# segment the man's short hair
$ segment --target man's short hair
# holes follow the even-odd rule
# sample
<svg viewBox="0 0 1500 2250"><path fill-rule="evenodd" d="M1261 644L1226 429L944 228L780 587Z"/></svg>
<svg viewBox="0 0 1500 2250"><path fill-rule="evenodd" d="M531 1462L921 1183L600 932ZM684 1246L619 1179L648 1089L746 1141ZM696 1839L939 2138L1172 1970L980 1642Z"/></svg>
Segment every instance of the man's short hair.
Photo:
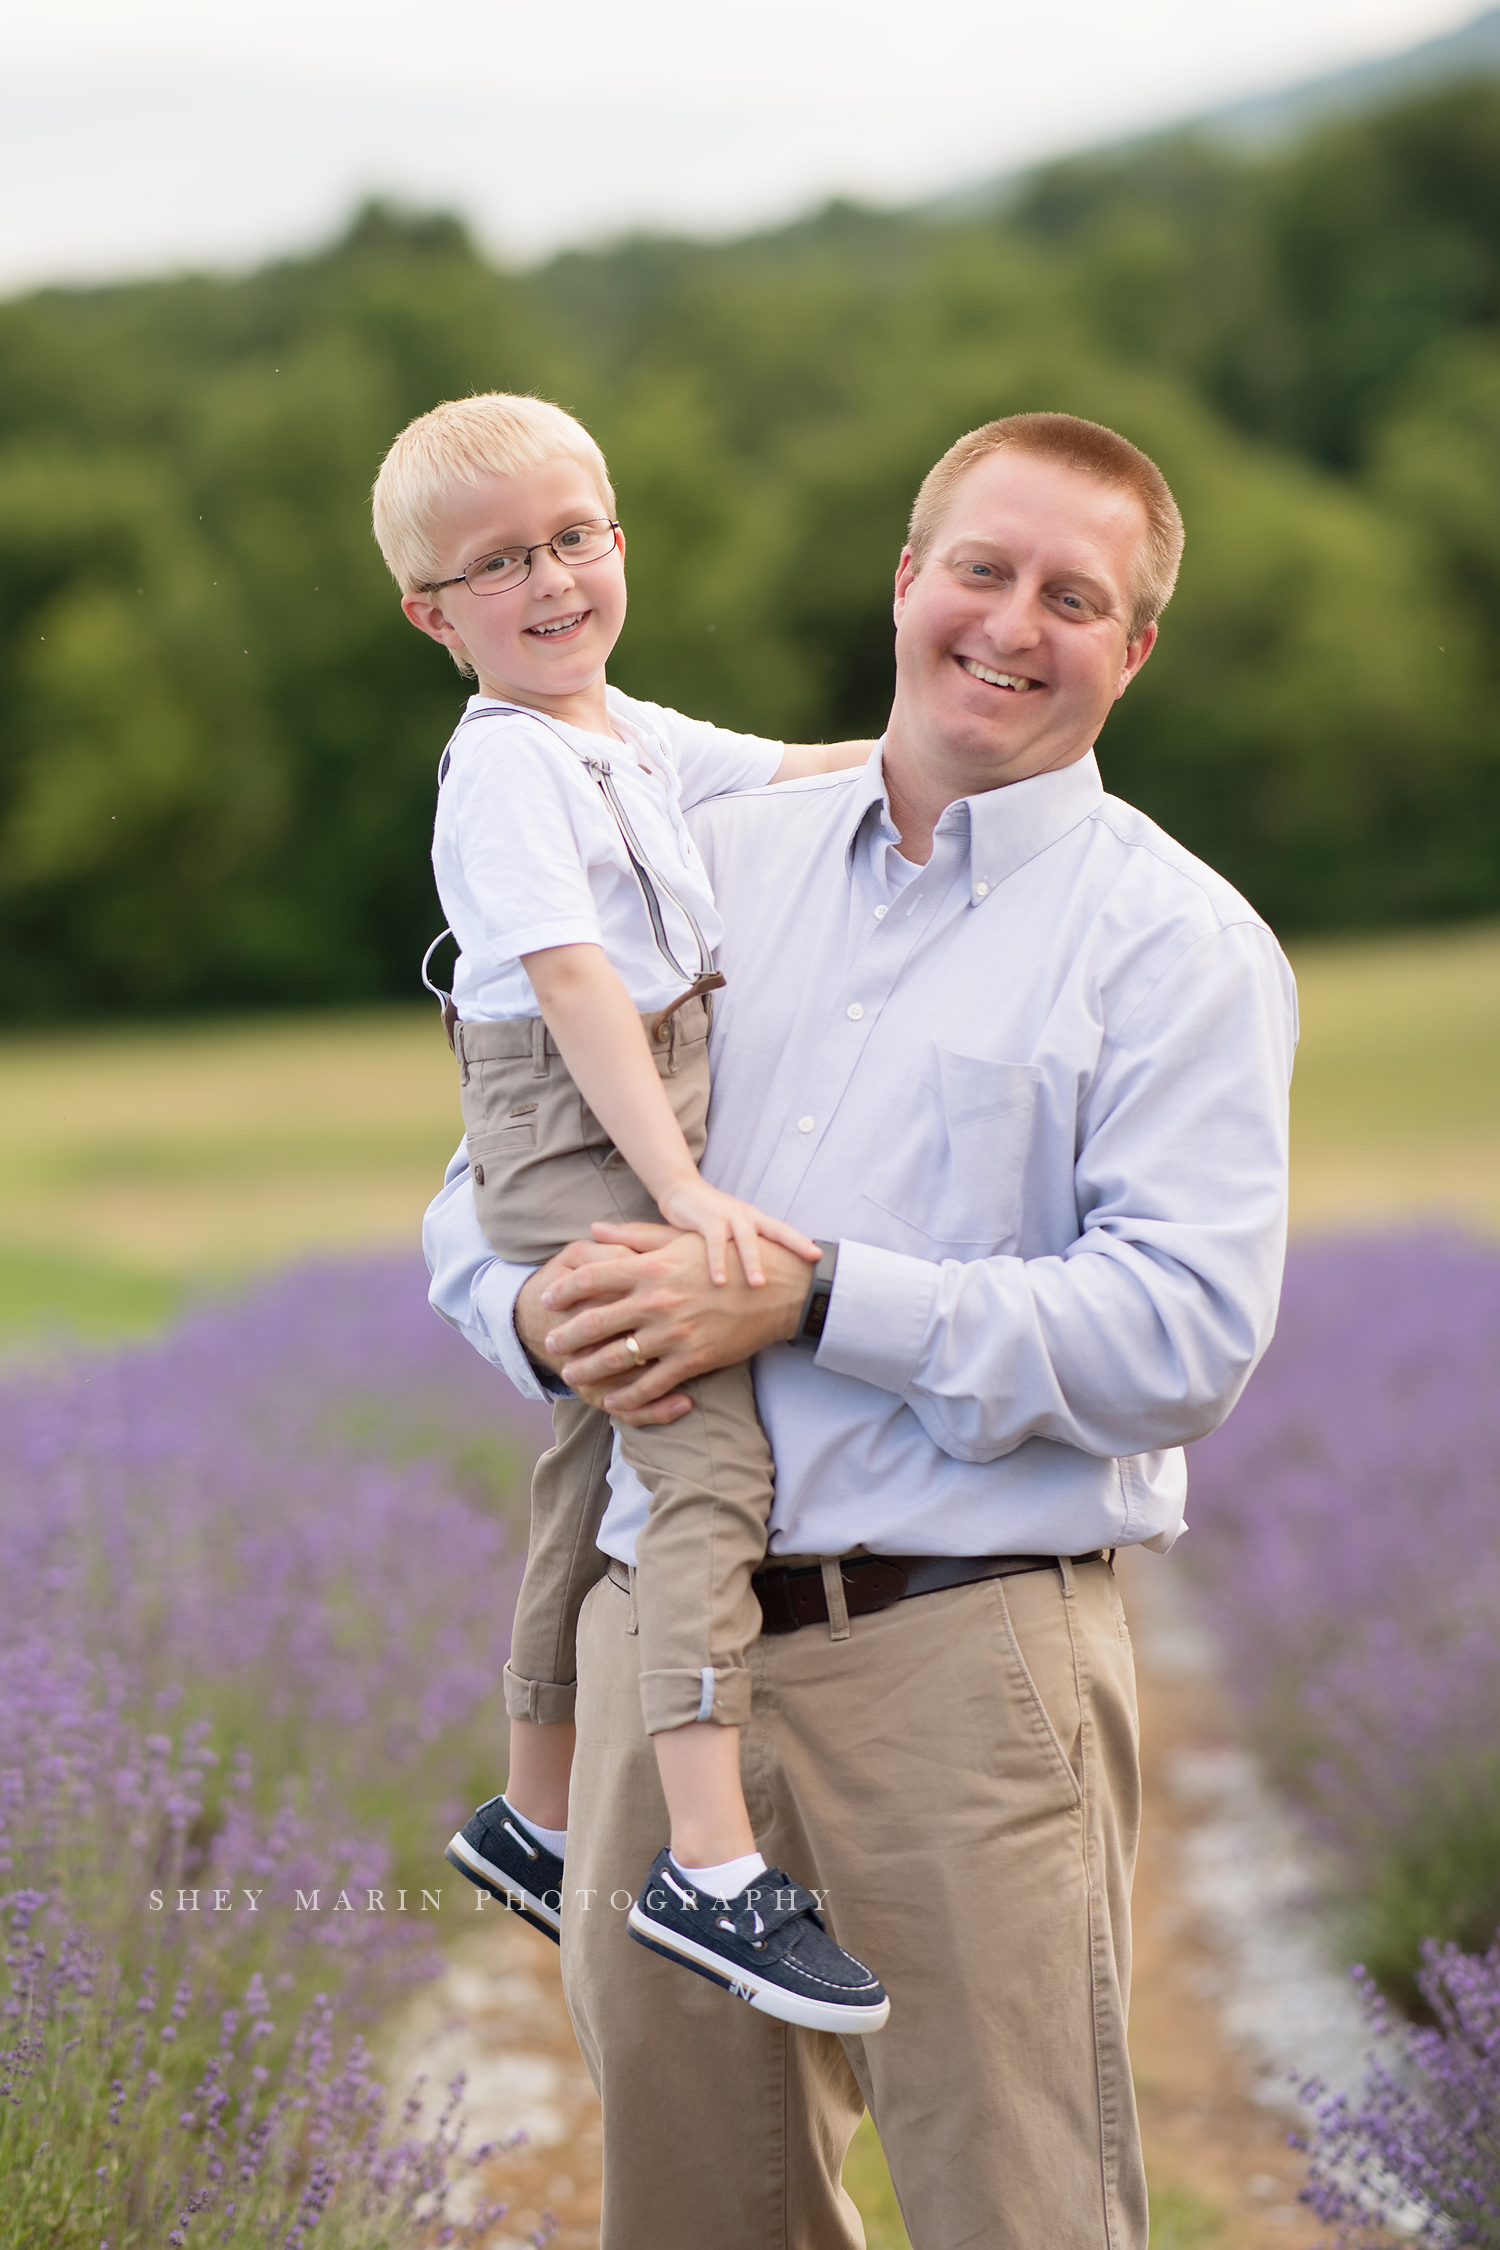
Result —
<svg viewBox="0 0 1500 2250"><path fill-rule="evenodd" d="M938 461L923 480L912 511L907 542L918 568L924 561L959 480L977 462L996 452L1012 451L1074 469L1107 486L1133 493L1143 504L1148 528L1137 573L1128 631L1132 639L1160 615L1172 595L1186 537L1181 516L1167 482L1156 464L1133 444L1102 425L1063 413L1022 413L992 421L962 436Z"/></svg>
<svg viewBox="0 0 1500 2250"><path fill-rule="evenodd" d="M413 593L447 573L437 543L442 505L456 483L475 484L487 474L516 475L562 457L578 462L596 483L604 512L613 517L615 502L603 454L586 428L555 404L532 396L490 393L442 403L408 425L389 448L372 490L374 533L388 567L404 593Z"/></svg>

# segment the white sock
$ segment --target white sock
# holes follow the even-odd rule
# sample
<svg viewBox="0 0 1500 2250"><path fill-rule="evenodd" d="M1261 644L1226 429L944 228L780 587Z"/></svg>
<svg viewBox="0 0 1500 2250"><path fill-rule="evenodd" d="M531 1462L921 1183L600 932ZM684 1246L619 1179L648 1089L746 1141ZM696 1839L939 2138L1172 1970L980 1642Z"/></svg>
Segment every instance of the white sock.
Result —
<svg viewBox="0 0 1500 2250"><path fill-rule="evenodd" d="M716 1865L696 1868L685 1866L671 1853L672 1865L694 1888L716 1899L730 1900L734 1898L759 1876L768 1871L768 1864L762 1854L756 1851Z"/></svg>
<svg viewBox="0 0 1500 2250"><path fill-rule="evenodd" d="M505 1802L510 1815L529 1835L557 1857L562 1858L565 1854L567 1830L547 1828L529 1819L517 1811L506 1797Z"/></svg>

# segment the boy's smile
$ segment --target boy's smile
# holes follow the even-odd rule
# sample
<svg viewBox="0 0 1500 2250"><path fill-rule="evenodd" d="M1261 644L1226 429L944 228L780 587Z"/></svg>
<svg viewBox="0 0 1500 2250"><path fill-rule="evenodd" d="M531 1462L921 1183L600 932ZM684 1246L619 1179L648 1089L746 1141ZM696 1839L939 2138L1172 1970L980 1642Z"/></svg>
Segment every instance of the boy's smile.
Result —
<svg viewBox="0 0 1500 2250"><path fill-rule="evenodd" d="M476 559L504 548L535 548L525 582L497 593L480 595L462 583L404 597L403 608L413 624L473 664L483 694L539 709L591 732L611 733L604 703L605 665L625 618L624 535L616 531L614 547L595 562L563 562L543 543L571 525L600 519L611 510L584 465L561 457L515 475L492 474L452 488L442 512L441 577L458 576Z"/></svg>

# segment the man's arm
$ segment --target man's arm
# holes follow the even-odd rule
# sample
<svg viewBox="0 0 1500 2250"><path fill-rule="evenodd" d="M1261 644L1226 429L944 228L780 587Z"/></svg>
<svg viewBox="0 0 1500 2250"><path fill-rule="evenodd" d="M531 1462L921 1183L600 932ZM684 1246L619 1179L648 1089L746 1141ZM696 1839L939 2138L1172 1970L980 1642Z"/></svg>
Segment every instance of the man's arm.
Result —
<svg viewBox="0 0 1500 2250"><path fill-rule="evenodd" d="M510 1264L495 1255L478 1225L465 1145L461 1143L446 1169L444 1184L424 1215L422 1246L431 1277L428 1299L436 1312L528 1399L544 1401L568 1394L545 1340L559 1319L544 1300L575 1272L595 1261L612 1267L611 1293L617 1292L632 1255L628 1250L588 1240L575 1241L540 1269ZM642 1423L667 1423L691 1410L689 1400L658 1379L650 1408L634 1417ZM589 1392L593 1404L616 1379L619 1366L636 1364L617 1342L603 1352L599 1383ZM664 1227L639 1231L667 1241L702 1244L698 1236L677 1237ZM729 1288L737 1303L751 1295L737 1276ZM801 1259L791 1261L805 1278L808 1268ZM764 1290L754 1293L758 1299L778 1294Z"/></svg>
<svg viewBox="0 0 1500 2250"><path fill-rule="evenodd" d="M517 1325L517 1303L524 1289L533 1303L547 1286L590 1260L618 1259L619 1253L591 1241L574 1242L541 1269L507 1263L495 1255L478 1224L465 1143L461 1143L446 1169L443 1186L424 1214L422 1240L430 1276L429 1301L441 1318L460 1332L479 1354L508 1377L523 1396L538 1401L565 1395L567 1390L540 1344L540 1328L530 1332L524 1343ZM687 1408L685 1402L670 1414L654 1418L669 1419Z"/></svg>
<svg viewBox="0 0 1500 2250"><path fill-rule="evenodd" d="M865 766L874 748L874 739L846 741L829 745L786 745L781 763L771 778L772 784Z"/></svg>

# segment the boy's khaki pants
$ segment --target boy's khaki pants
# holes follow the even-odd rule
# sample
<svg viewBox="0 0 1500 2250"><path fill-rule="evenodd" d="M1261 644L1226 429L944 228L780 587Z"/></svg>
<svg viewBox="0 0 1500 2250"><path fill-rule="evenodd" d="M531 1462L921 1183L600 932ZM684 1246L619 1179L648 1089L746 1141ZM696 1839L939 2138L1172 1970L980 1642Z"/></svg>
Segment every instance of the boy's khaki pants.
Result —
<svg viewBox="0 0 1500 2250"><path fill-rule="evenodd" d="M771 1455L757 1416L750 1369L743 1365L715 1372L685 1386L695 1410L672 1425L636 1431L619 1424L621 1451L651 1493L649 1520L639 1539L640 1700L648 1733L703 1719L742 1726L751 1711L747 1654L761 1623L749 1576L764 1557L773 1483ZM492 1247L513 1263L541 1264L600 1220L657 1221L658 1210L584 1101L540 1018L454 1027L477 1217ZM554 1405L555 1443L534 1471L528 1553L504 1682L508 1715L551 1724L573 1716L576 1624L581 1603L606 1566L594 1541L605 1504L612 1432L608 1416L576 1399ZM709 1092L709 1002L698 997L666 1019L642 1018L664 1084L695 1161L704 1149Z"/></svg>
<svg viewBox="0 0 1500 2250"><path fill-rule="evenodd" d="M656 1957L627 1936L626 1911L665 1820L657 1774L633 1695L639 1649L628 1591L606 1578L584 1603L562 1936L564 1984L583 2053L603 2099L605 2250L856 2250L862 2231L839 2180L846 2147L867 2104L880 2132L914 2250L1145 2250L1149 2230L1125 2030L1129 1974L1128 1904L1138 1825L1135 1694L1130 1646L1111 1568L1105 1561L1046 1569L909 1599L871 1616L760 1638L750 1653L754 1712L740 1742L747 1806L765 1854L821 1891L837 1941L876 1965L893 2002L888 2028L864 2041L788 2028Z"/></svg>

